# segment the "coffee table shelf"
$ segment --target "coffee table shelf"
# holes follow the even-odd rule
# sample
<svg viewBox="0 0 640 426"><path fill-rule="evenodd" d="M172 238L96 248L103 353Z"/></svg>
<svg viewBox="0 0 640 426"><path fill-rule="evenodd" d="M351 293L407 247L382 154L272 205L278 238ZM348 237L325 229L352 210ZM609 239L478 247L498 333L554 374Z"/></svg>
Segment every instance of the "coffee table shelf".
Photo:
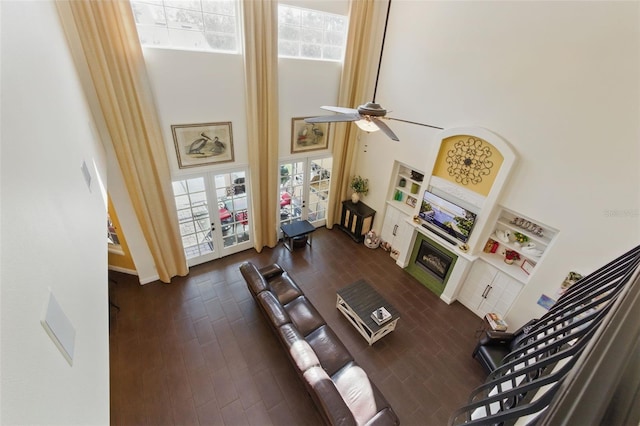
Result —
<svg viewBox="0 0 640 426"><path fill-rule="evenodd" d="M337 291L337 298L336 307L364 338L371 345L395 329L397 322L400 317L398 311L387 301L368 283L364 280L360 280ZM371 316L372 313L383 306L391 315L390 319L379 325Z"/></svg>

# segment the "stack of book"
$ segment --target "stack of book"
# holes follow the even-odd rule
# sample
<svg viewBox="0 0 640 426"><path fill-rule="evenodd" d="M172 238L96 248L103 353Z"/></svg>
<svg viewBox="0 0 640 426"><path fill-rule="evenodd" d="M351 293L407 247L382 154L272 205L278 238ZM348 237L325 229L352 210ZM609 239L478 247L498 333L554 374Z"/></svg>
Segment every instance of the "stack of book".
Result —
<svg viewBox="0 0 640 426"><path fill-rule="evenodd" d="M496 331L507 331L508 325L501 316L500 314L496 313L488 313L485 317L491 328Z"/></svg>
<svg viewBox="0 0 640 426"><path fill-rule="evenodd" d="M379 325L380 325L385 322L391 318L391 315L386 308L382 307L375 311L371 314L371 318Z"/></svg>

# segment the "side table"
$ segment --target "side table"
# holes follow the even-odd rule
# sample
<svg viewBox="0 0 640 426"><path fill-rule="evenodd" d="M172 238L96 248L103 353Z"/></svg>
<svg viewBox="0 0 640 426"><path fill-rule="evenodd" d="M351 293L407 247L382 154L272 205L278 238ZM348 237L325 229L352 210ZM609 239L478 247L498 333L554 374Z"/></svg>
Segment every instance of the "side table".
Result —
<svg viewBox="0 0 640 426"><path fill-rule="evenodd" d="M315 231L315 227L311 223L306 220L301 221L296 221L289 224L285 224L280 227L283 233L283 245L291 252L293 252L294 242L294 238L308 236L306 244L310 246L312 245L312 237L311 233Z"/></svg>
<svg viewBox="0 0 640 426"><path fill-rule="evenodd" d="M341 229L351 236L356 242L363 242L364 239L367 232L371 230L376 211L364 203L362 202L354 203L350 200L346 200L342 202L342 209L341 220L339 225Z"/></svg>

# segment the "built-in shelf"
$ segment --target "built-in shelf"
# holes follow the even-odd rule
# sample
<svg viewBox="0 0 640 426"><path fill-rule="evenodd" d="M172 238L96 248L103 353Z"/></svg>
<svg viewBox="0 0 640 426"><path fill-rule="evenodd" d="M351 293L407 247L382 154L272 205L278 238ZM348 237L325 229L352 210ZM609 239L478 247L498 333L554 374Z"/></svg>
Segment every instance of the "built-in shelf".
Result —
<svg viewBox="0 0 640 426"><path fill-rule="evenodd" d="M544 224L505 208L500 208L498 218L494 224L493 231L487 240L485 248L481 254L482 259L519 281L526 283L556 237L558 231ZM515 260L510 265L505 262L505 250L517 252L520 258ZM493 253L490 249L493 240L499 244ZM517 238L517 234L521 234L525 241L520 243Z"/></svg>
<svg viewBox="0 0 640 426"><path fill-rule="evenodd" d="M413 215L420 196L420 192L424 177L424 173L416 169L402 163L396 161L394 165L394 170L392 176L391 184L387 198L387 203L408 215Z"/></svg>

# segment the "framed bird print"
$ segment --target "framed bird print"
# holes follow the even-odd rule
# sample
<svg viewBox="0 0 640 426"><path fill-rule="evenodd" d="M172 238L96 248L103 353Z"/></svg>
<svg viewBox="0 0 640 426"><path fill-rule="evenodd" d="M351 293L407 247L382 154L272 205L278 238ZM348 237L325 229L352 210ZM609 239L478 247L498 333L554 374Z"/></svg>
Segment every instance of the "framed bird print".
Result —
<svg viewBox="0 0 640 426"><path fill-rule="evenodd" d="M196 167L234 161L234 156L232 132L232 126L231 122L221 122L217 123L189 124L171 126L177 157L179 168L183 168Z"/></svg>
<svg viewBox="0 0 640 426"><path fill-rule="evenodd" d="M327 149L328 145L329 127L330 123L307 123L303 120L307 117L299 117L297 118L292 118L292 130L291 153L294 154L309 151Z"/></svg>

